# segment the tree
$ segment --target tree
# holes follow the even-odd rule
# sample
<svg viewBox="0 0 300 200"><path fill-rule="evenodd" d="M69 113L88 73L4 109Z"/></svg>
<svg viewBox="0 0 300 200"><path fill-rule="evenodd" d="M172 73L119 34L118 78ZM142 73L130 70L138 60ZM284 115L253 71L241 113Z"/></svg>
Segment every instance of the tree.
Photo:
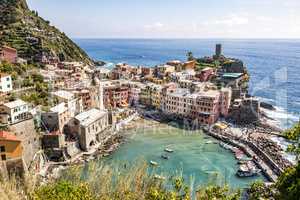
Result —
<svg viewBox="0 0 300 200"><path fill-rule="evenodd" d="M294 143L288 147L288 151L291 152L295 153L297 157L297 161L299 161L300 151L300 120L294 127L284 132L284 135L289 139L293 141Z"/></svg>
<svg viewBox="0 0 300 200"><path fill-rule="evenodd" d="M295 142L295 143L289 146L288 150L291 152L295 153L297 157L297 165L286 170L279 178L276 184L276 186L280 193L278 198L281 199L295 200L300 198L300 166L299 162L300 148L300 120L294 127L288 130L284 133L287 138Z"/></svg>
<svg viewBox="0 0 300 200"><path fill-rule="evenodd" d="M196 60L195 59L192 52L190 50L187 54L187 60L190 61Z"/></svg>

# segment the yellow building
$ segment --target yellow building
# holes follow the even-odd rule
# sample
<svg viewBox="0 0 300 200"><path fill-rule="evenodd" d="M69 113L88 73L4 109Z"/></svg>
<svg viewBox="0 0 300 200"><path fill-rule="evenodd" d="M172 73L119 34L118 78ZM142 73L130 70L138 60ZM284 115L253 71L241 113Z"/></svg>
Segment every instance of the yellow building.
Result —
<svg viewBox="0 0 300 200"><path fill-rule="evenodd" d="M140 96L140 100L141 104L145 105L146 106L152 106L156 108L157 109L159 109L161 104L161 94L162 86L157 84L151 83L147 83L146 87L142 88L141 91Z"/></svg>
<svg viewBox="0 0 300 200"><path fill-rule="evenodd" d="M16 136L11 133L4 131L0 131L0 161L4 161L13 159L22 158L23 149L22 147L21 140L19 140Z"/></svg>
<svg viewBox="0 0 300 200"><path fill-rule="evenodd" d="M152 106L156 108L156 109L160 109L161 103L161 87L155 87L153 88L152 89L151 94Z"/></svg>

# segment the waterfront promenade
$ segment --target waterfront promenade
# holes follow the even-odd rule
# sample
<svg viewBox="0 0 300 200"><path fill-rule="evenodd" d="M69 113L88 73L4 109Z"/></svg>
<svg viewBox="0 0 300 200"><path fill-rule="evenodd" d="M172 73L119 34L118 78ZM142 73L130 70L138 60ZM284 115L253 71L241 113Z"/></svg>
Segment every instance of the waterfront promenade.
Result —
<svg viewBox="0 0 300 200"><path fill-rule="evenodd" d="M256 158L254 160L257 166L261 169L263 174L267 177L269 181L274 182L275 182L282 171L272 160L269 156L268 156L254 144L252 142L244 140L245 139L235 137L235 136L224 133L218 133L214 131L211 129L207 130L206 129L206 133L211 136L212 136L217 139L227 143L240 149L248 156L252 158Z"/></svg>

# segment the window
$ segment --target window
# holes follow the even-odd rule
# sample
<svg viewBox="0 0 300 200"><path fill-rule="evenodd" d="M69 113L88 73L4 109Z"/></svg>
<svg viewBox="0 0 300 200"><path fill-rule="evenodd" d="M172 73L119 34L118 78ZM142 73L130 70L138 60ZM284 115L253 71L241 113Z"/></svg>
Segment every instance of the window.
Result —
<svg viewBox="0 0 300 200"><path fill-rule="evenodd" d="M8 83L7 88L10 88L12 86L9 84Z"/></svg>
<svg viewBox="0 0 300 200"><path fill-rule="evenodd" d="M0 152L5 152L5 146L1 146L0 148Z"/></svg>
<svg viewBox="0 0 300 200"><path fill-rule="evenodd" d="M1 155L1 160L6 160L6 155L4 154L5 155Z"/></svg>
<svg viewBox="0 0 300 200"><path fill-rule="evenodd" d="M6 80L9 81L10 81L10 77L7 77Z"/></svg>

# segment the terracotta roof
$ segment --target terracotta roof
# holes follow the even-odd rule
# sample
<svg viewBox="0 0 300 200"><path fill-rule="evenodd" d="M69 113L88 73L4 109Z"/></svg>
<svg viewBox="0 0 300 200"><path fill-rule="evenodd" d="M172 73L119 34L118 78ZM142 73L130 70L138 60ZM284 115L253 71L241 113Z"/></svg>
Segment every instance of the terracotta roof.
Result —
<svg viewBox="0 0 300 200"><path fill-rule="evenodd" d="M3 45L5 46L2 46L2 49L11 49L9 50L18 51L16 49L8 46Z"/></svg>
<svg viewBox="0 0 300 200"><path fill-rule="evenodd" d="M3 77L11 76L9 74L5 73L0 73L0 77L2 78Z"/></svg>
<svg viewBox="0 0 300 200"><path fill-rule="evenodd" d="M4 140L15 141L20 141L14 134L4 131L0 131L0 140Z"/></svg>

